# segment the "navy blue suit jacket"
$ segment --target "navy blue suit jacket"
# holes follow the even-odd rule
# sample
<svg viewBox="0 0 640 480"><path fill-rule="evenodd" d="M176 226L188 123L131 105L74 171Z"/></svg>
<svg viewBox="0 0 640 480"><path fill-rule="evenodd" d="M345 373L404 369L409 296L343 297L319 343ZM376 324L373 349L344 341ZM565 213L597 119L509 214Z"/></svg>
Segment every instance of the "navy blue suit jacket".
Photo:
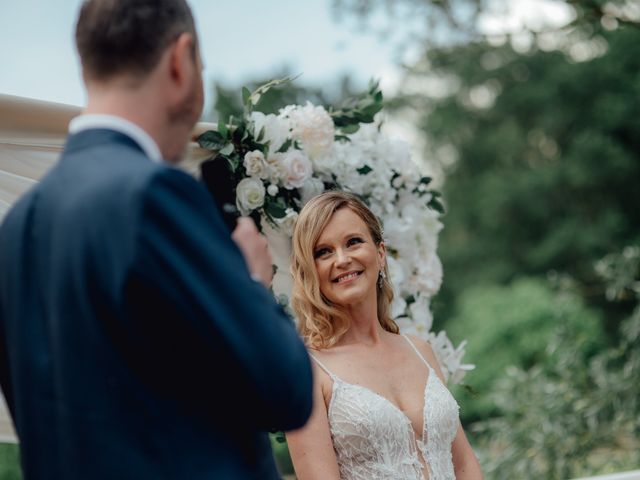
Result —
<svg viewBox="0 0 640 480"><path fill-rule="evenodd" d="M266 430L273 428L284 430L302 427L310 413L312 382L308 355L292 324L264 287L251 279L244 260L206 189L193 178L175 168L150 161L131 138L109 130L95 129L70 136L61 160L43 180L17 202L0 227L0 380L21 444L21 460L26 479L98 480L103 479L277 479Z"/></svg>

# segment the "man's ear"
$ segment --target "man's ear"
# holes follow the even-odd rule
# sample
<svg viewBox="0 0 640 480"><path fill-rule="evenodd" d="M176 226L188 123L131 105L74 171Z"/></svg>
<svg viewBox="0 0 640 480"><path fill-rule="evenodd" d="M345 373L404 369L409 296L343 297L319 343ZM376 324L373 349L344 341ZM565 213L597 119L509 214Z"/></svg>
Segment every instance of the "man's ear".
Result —
<svg viewBox="0 0 640 480"><path fill-rule="evenodd" d="M190 88L193 76L199 74L194 52L195 50L195 39L191 33L183 32L177 38L170 46L169 59L169 71L170 79L174 87L180 92L182 88Z"/></svg>

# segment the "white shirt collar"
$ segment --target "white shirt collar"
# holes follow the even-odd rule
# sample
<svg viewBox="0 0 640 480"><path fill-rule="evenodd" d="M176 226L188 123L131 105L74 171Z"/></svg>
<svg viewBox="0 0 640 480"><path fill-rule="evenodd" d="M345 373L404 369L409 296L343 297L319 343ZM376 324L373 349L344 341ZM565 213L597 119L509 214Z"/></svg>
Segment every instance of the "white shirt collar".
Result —
<svg viewBox="0 0 640 480"><path fill-rule="evenodd" d="M163 161L162 155L157 144L148 133L137 125L121 117L104 114L83 114L72 119L69 125L69 133L74 134L85 130L102 128L112 130L126 135L135 141L149 158L158 163Z"/></svg>

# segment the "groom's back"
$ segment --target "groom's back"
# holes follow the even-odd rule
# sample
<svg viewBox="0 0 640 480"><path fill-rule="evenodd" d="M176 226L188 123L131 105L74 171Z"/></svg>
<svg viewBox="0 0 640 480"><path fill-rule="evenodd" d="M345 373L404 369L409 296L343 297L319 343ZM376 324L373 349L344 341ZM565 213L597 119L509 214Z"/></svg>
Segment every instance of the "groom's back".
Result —
<svg viewBox="0 0 640 480"><path fill-rule="evenodd" d="M263 437L234 438L236 434L215 424L216 403L210 403L211 417L189 409L189 400L178 401L179 392L169 392L173 387L172 370L188 352L166 349L164 362L158 355L159 341L155 331L145 328L168 313L155 310L152 301L162 310L163 300L138 290L139 299L130 299L128 283L143 200L149 183L165 167L152 163L130 140L113 132L98 132L118 140L76 151L67 151L53 171L12 209L0 229L0 363L3 370L0 378L21 442L21 456L26 478L86 479L129 478L230 478L243 478L244 459L238 457L241 449L228 448L229 444L248 442L243 450L262 450ZM84 132L76 136L85 139L96 132ZM202 393L206 398L209 387L203 384ZM144 318L134 316L144 311Z"/></svg>
<svg viewBox="0 0 640 480"><path fill-rule="evenodd" d="M0 380L21 444L21 459L26 478L76 479L177 478L277 479L266 430L273 428L288 430L301 427L310 415L312 379L308 355L295 329L264 285L253 280L247 267L266 272L269 266L268 254L244 257L217 211L208 192L189 175L150 159L178 161L202 108L201 62L193 18L186 0L143 0L84 0L78 20L75 37L88 95L87 111L70 125L72 132L60 162L44 180L18 202L0 228ZM256 228L241 230L236 240L247 249L263 245Z"/></svg>
<svg viewBox="0 0 640 480"><path fill-rule="evenodd" d="M126 207L132 186L121 182L127 179L126 170L135 170L136 157L135 150L116 145L85 149L78 153L65 154L59 164L30 192L20 199L7 216L0 230L1 343L9 350L1 364L11 368L1 379L21 443L21 455L27 478L80 478L84 461L96 462L96 450L104 449L106 457L126 459L126 455L113 455L113 449L124 448L116 430L134 431L135 418L123 418L123 425L113 425L113 409L123 409L118 403L126 398L134 408L135 391L122 384L125 377L117 354L107 340L112 322L118 318L117 288L123 274L122 267L126 261L130 213ZM68 464L69 452L76 452L77 464ZM131 398L117 393L120 388L130 389ZM148 164L149 160L138 152L140 165ZM124 160L132 164L125 169L120 165Z"/></svg>

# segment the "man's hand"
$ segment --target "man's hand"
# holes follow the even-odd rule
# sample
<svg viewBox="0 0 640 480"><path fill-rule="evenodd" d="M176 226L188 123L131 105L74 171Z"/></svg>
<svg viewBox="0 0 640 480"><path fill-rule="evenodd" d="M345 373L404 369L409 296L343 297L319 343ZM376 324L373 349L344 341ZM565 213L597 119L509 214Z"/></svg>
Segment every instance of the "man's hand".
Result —
<svg viewBox="0 0 640 480"><path fill-rule="evenodd" d="M269 288L271 284L273 275L272 260L268 247L267 241L265 237L259 233L253 221L247 217L240 217L232 234L233 241L237 244L243 255L250 271L252 278L259 281Z"/></svg>

